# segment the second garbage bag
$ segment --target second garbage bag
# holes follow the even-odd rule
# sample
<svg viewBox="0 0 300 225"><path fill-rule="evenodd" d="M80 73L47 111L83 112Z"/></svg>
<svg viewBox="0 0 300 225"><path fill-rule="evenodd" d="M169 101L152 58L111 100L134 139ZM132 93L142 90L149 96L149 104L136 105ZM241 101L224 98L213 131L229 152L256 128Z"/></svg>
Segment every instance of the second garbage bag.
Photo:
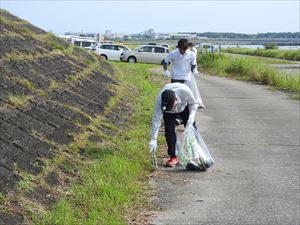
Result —
<svg viewBox="0 0 300 225"><path fill-rule="evenodd" d="M190 79L185 81L185 83L190 89L192 91L193 95L198 103L200 108L206 109L205 108L205 107L203 103L201 95L197 86L197 84L195 78L196 74L193 74L190 78Z"/></svg>
<svg viewBox="0 0 300 225"><path fill-rule="evenodd" d="M191 168L195 168L195 170L205 170L213 165L214 161L212 157L211 156L209 151L198 130L192 125L188 125L185 129L182 143L181 145L178 137L178 143L177 145L178 149L179 159L182 165L187 167L187 169Z"/></svg>

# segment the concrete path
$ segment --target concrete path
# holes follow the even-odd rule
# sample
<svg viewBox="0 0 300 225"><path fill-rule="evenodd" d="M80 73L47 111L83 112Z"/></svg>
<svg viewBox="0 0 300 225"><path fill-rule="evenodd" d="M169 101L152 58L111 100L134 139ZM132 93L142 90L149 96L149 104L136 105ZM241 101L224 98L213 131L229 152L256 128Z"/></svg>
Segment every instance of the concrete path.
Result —
<svg viewBox="0 0 300 225"><path fill-rule="evenodd" d="M289 74L296 75L300 76L300 62L298 62L294 64L271 64L271 65L273 68L285 73Z"/></svg>
<svg viewBox="0 0 300 225"><path fill-rule="evenodd" d="M152 179L151 183L158 192L158 197L153 200L156 206L163 209L156 217L152 218L151 224L192 224L215 225L296 225L300 224L300 181L300 154L299 101L292 100L286 95L280 92L270 90L265 86L205 75L198 79L198 84L207 110L197 113L197 124L203 138L207 144L216 164L206 172L189 172L180 167L172 170L161 168L165 174L160 178Z"/></svg>

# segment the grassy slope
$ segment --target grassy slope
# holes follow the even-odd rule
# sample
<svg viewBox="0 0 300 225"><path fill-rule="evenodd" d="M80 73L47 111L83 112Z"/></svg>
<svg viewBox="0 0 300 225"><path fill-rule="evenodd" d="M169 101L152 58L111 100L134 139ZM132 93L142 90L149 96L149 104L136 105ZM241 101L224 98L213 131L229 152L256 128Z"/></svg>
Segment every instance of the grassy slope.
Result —
<svg viewBox="0 0 300 225"><path fill-rule="evenodd" d="M253 58L235 57L230 56L222 54L200 54L198 58L198 63L202 71L219 75L219 76L232 77L239 79L254 81L273 86L277 88L286 90L297 93L299 94L300 88L300 77L298 76L286 75L275 70L264 63L262 63L260 59Z"/></svg>
<svg viewBox="0 0 300 225"><path fill-rule="evenodd" d="M77 162L81 177L80 183L75 182L72 187L50 211L41 215L33 214L34 224L126 224L129 219L136 217L137 208L143 207L147 202L144 196L144 191L147 186L143 182L144 176L151 171L147 147L153 102L158 90L161 86L159 82L155 84L150 82L148 69L153 65L136 64L114 63L119 78L124 84L133 86L137 88L139 92L139 97L131 101L135 101L134 108L134 113L128 124L128 128L122 130L115 127L111 127L118 134L113 138L106 137L106 144L99 146L80 136L81 148L85 149L89 160L82 162ZM101 121L93 120L93 125L101 124ZM112 100L112 104L118 101Z"/></svg>

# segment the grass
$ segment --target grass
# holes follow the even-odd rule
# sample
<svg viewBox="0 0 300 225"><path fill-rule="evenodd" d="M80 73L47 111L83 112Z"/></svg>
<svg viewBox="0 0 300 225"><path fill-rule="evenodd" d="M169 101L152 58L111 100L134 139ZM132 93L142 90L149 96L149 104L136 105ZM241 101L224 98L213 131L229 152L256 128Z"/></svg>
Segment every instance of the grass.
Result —
<svg viewBox="0 0 300 225"><path fill-rule="evenodd" d="M52 90L58 89L60 86L57 82L51 79L49 85L49 89Z"/></svg>
<svg viewBox="0 0 300 225"><path fill-rule="evenodd" d="M300 61L300 49L298 50L292 50L272 49L257 49L239 48L228 48L221 51L228 53L248 55L257 56L267 57L280 59L296 61Z"/></svg>
<svg viewBox="0 0 300 225"><path fill-rule="evenodd" d="M203 71L216 74L220 76L230 77L234 77L237 79L241 79L259 82L265 84L281 89L287 90L292 92L299 93L300 89L300 77L296 75L287 75L276 70L254 58L232 57L227 55L221 54L212 54L208 53L206 54L200 54L198 58L198 63Z"/></svg>
<svg viewBox="0 0 300 225"><path fill-rule="evenodd" d="M29 24L28 22L23 20L24 21L13 21L7 18L5 14L6 13L8 13L8 11L1 9L0 10L0 23L2 24L6 24L13 27L15 31L18 31L26 35L30 36L34 35L33 34L28 27L24 26Z"/></svg>
<svg viewBox="0 0 300 225"><path fill-rule="evenodd" d="M31 191L33 190L32 183L32 182L34 179L33 175L23 172L21 176L22 178L17 184L18 191L19 190L23 192Z"/></svg>
<svg viewBox="0 0 300 225"><path fill-rule="evenodd" d="M50 41L50 40L46 43L52 47L61 51L64 51L65 49L63 46L54 41Z"/></svg>
<svg viewBox="0 0 300 225"><path fill-rule="evenodd" d="M1 191L0 193L0 204L2 204L5 200L5 196Z"/></svg>
<svg viewBox="0 0 300 225"><path fill-rule="evenodd" d="M145 176L151 169L147 148L153 103L158 90L162 85L149 82L149 70L153 65L117 63L113 63L117 71L116 73L121 83L135 87L139 91L138 98L130 97L134 103L134 112L127 125L127 129L120 129L116 128L116 137L106 137L106 144L101 146L96 143L91 142L87 140L88 135L82 133L77 147L82 147L88 160L78 160L77 165L80 172L80 182L74 182L68 195L62 196L55 206L46 214L32 216L34 224L126 224L130 218L135 217L136 209L144 207L147 203L144 193L145 187L143 180ZM104 122L96 118L90 123L96 125L100 125ZM110 108L118 103L117 99L111 99ZM94 129L89 129L88 134L100 135L92 131ZM71 147L76 151L76 144Z"/></svg>
<svg viewBox="0 0 300 225"><path fill-rule="evenodd" d="M253 61L254 60L259 61L259 62L267 64L296 64L296 61L289 61L281 59L272 58L262 57L255 56L250 56L246 55L238 54L225 53L225 55L231 54L229 55L232 57L240 57L249 58L251 57Z"/></svg>
<svg viewBox="0 0 300 225"><path fill-rule="evenodd" d="M35 92L36 90L35 86L26 79L24 78L20 78L16 77L14 78L13 78L17 83L26 88L32 92Z"/></svg>
<svg viewBox="0 0 300 225"><path fill-rule="evenodd" d="M14 94L16 95L10 94L8 97L8 102L11 106L18 107L24 106L29 102L27 101L33 97L31 96L29 96L21 94Z"/></svg>
<svg viewBox="0 0 300 225"><path fill-rule="evenodd" d="M42 40L48 45L54 48L55 49L59 50L63 52L67 49L61 44L57 41L57 38L53 33L49 32L44 35L42 35Z"/></svg>

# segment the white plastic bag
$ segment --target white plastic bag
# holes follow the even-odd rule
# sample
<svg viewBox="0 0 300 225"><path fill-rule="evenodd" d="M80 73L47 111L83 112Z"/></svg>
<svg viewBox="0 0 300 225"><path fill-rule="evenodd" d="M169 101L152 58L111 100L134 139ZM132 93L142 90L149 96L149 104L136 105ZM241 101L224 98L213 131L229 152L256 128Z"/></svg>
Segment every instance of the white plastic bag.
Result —
<svg viewBox="0 0 300 225"><path fill-rule="evenodd" d="M205 107L202 100L200 93L197 86L195 78L195 74L191 74L193 75L189 78L191 79L186 80L185 83L190 89L193 95L198 103L200 108L204 108L205 110Z"/></svg>
<svg viewBox="0 0 300 225"><path fill-rule="evenodd" d="M180 162L183 166L185 166L190 162L192 161L196 163L201 167L206 169L212 166L214 162L213 158L212 158L208 149L200 134L197 129L195 129L193 125L188 125L185 129L183 139L183 143L180 145L178 138L177 139L178 143L177 144L178 149L177 149Z"/></svg>

